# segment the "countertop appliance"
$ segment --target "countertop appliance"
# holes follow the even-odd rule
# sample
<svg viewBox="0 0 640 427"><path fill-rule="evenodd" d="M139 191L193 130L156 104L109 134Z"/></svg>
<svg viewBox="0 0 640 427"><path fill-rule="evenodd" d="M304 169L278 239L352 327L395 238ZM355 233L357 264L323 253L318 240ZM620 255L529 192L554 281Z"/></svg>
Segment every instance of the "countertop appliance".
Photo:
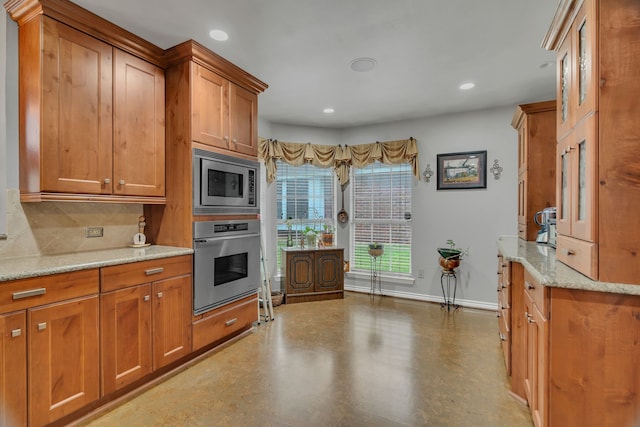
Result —
<svg viewBox="0 0 640 427"><path fill-rule="evenodd" d="M549 207L537 212L534 216L534 222L540 226L536 240L537 243L543 243L548 244L550 240L551 225L553 225L553 239L555 245L555 235L556 213L556 207Z"/></svg>
<svg viewBox="0 0 640 427"><path fill-rule="evenodd" d="M230 156L198 149L193 149L193 213L197 215L220 214L254 214L259 213L259 173L260 167L259 162L247 159Z"/></svg>
<svg viewBox="0 0 640 427"><path fill-rule="evenodd" d="M260 283L260 227L259 220L230 220L228 221L206 221L193 223L194 245L194 314L199 314L225 304L256 293Z"/></svg>

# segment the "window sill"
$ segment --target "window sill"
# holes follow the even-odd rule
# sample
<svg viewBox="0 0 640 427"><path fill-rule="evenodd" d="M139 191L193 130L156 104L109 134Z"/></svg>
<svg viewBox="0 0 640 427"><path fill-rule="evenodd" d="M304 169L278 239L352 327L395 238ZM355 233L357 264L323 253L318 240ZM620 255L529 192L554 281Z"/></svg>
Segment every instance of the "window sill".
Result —
<svg viewBox="0 0 640 427"><path fill-rule="evenodd" d="M382 283L389 283L401 285L413 285L415 282L415 278L407 275L401 275L390 273L379 273L378 276ZM346 279L361 280L365 280L369 281L372 275L368 272L360 271L350 271L345 273Z"/></svg>

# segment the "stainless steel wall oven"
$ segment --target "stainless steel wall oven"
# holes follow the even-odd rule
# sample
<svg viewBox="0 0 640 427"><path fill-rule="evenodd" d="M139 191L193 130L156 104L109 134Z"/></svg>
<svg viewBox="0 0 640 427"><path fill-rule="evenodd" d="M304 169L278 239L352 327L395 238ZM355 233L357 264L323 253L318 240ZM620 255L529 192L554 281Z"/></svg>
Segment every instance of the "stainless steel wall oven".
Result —
<svg viewBox="0 0 640 427"><path fill-rule="evenodd" d="M260 227L259 220L231 220L227 221L206 221L193 223L194 247L194 314L202 313L257 292L260 279Z"/></svg>

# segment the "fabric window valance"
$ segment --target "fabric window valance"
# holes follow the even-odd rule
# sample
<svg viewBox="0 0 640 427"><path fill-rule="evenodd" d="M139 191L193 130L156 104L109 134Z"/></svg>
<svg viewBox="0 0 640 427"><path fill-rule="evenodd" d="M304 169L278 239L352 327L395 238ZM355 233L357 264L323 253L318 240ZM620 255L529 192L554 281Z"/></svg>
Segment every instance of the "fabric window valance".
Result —
<svg viewBox="0 0 640 427"><path fill-rule="evenodd" d="M413 137L406 140L389 141L349 146L320 145L308 143L282 142L277 140L259 138L258 156L265 163L267 182L271 183L275 180L277 171L277 161L281 160L293 166L298 166L309 163L317 167L326 168L333 167L341 185L346 184L349 180L349 171L350 167L362 168L376 161L387 164L409 163L412 167L413 175L419 179L418 151L416 141Z"/></svg>

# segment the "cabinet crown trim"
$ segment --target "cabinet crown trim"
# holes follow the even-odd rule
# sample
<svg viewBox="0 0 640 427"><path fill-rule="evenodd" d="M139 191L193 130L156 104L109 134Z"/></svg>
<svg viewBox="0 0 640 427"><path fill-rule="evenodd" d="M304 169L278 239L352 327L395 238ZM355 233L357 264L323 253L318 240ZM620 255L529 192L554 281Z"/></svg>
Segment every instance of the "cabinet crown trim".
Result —
<svg viewBox="0 0 640 427"><path fill-rule="evenodd" d="M578 11L584 0L561 0L558 4L552 20L551 25L541 44L541 47L551 51L553 51L557 49L564 39Z"/></svg>
<svg viewBox="0 0 640 427"><path fill-rule="evenodd" d="M256 94L260 93L267 89L268 85L194 40L191 39L166 50L164 60L167 68L185 61L192 61L206 68L228 80Z"/></svg>
<svg viewBox="0 0 640 427"><path fill-rule="evenodd" d="M162 61L164 50L126 30L73 3L67 0L9 0L4 5L11 18L20 25L40 15L45 15L85 33L155 65L163 67Z"/></svg>

